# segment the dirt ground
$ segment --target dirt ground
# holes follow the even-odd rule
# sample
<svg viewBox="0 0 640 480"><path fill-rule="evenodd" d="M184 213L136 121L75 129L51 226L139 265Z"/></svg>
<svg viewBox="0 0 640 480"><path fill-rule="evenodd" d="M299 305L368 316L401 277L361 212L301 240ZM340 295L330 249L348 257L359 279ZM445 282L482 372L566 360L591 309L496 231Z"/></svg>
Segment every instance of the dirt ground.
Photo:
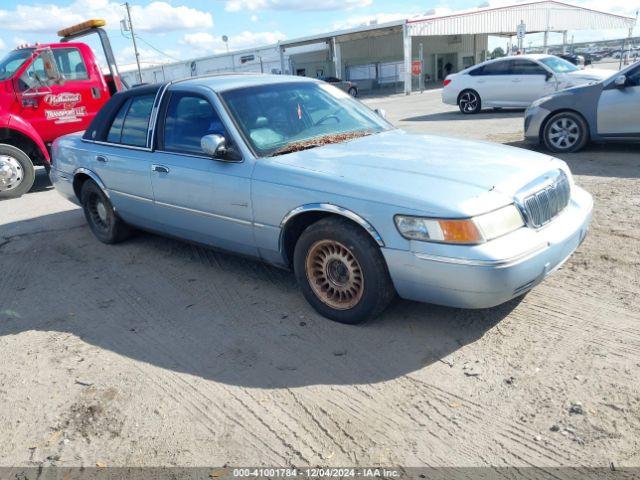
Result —
<svg viewBox="0 0 640 480"><path fill-rule="evenodd" d="M579 184L593 194L596 206L592 229L586 241L563 268L521 300L489 310L465 311L398 300L380 319L359 328L335 324L317 316L304 301L291 274L248 260L144 233L118 246L104 246L91 235L79 209L57 196L41 173L35 191L20 199L0 202L0 466L80 465L137 466L303 465L506 466L640 466L640 146L591 146L585 153L566 156ZM438 93L367 100L386 109L394 124L410 130L520 144L523 112L490 112L471 119L441 104Z"/></svg>

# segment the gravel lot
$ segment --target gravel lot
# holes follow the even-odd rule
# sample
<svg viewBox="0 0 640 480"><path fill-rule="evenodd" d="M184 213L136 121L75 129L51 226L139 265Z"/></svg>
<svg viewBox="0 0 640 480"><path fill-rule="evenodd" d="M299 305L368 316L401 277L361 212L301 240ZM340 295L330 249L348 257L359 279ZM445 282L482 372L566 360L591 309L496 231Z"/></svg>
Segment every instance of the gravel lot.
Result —
<svg viewBox="0 0 640 480"><path fill-rule="evenodd" d="M381 318L363 327L342 326L322 319L304 302L292 274L237 257L144 233L118 246L104 246L91 235L80 210L56 195L41 172L35 191L19 199L0 202L0 465L135 466L271 465L540 466L640 466L640 225L640 146L591 146L587 151L566 157L579 183L595 196L596 206L592 232L566 266L520 301L483 311L467 311L399 301ZM521 145L522 112L488 112L469 119L441 103L438 91L415 95L370 99L366 103L386 109L391 121L408 130Z"/></svg>

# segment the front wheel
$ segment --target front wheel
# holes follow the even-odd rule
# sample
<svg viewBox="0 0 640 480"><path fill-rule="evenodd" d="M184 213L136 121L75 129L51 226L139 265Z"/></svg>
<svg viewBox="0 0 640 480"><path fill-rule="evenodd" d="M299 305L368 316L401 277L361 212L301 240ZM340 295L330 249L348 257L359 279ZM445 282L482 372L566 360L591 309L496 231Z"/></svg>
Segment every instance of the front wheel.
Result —
<svg viewBox="0 0 640 480"><path fill-rule="evenodd" d="M294 268L296 276L305 297L312 307L322 315L337 322L348 324L358 324L379 315L389 304L396 294L383 257L379 247L362 228L346 219L329 217L309 226L302 234L296 244L294 254Z"/></svg>
<svg viewBox="0 0 640 480"><path fill-rule="evenodd" d="M584 119L578 114L571 112L561 112L552 116L546 124L543 131L542 139L546 148L555 153L567 153L576 152L583 148L588 141L589 137L588 127Z"/></svg>
<svg viewBox="0 0 640 480"><path fill-rule="evenodd" d="M32 187L35 180L35 168L29 157L21 150L13 146L4 144L0 144L0 199L13 198L19 197L28 192Z"/></svg>
<svg viewBox="0 0 640 480"><path fill-rule="evenodd" d="M460 95L458 100L458 104L460 111L464 114L476 114L480 112L482 107L482 104L480 96L478 93L472 90L464 90Z"/></svg>
<svg viewBox="0 0 640 480"><path fill-rule="evenodd" d="M109 199L98 185L93 180L88 180L82 185L81 194L81 201L86 219L94 235L102 242L108 244L116 243L125 239L129 236L131 231L129 226L124 223L116 214L114 209Z"/></svg>

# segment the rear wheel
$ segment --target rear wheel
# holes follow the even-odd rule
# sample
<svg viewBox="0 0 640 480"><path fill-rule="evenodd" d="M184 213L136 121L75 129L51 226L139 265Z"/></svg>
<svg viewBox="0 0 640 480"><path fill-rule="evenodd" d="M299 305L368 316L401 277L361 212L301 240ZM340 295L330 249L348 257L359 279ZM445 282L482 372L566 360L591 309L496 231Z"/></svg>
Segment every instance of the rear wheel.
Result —
<svg viewBox="0 0 640 480"><path fill-rule="evenodd" d="M353 97L357 97L358 93L356 88L354 87L350 87L348 91L348 94Z"/></svg>
<svg viewBox="0 0 640 480"><path fill-rule="evenodd" d="M458 100L458 104L460 111L464 114L475 114L481 111L482 104L481 99L479 94L473 90L464 90L460 95Z"/></svg>
<svg viewBox="0 0 640 480"><path fill-rule="evenodd" d="M116 215L115 211L108 198L99 186L92 180L88 180L82 185L81 194L81 201L86 219L92 231L97 238L104 243L111 244L119 242L127 238L131 234L131 229Z"/></svg>
<svg viewBox="0 0 640 480"><path fill-rule="evenodd" d="M32 188L35 178L35 168L29 157L21 150L13 146L4 144L0 144L0 199L19 197L26 193Z"/></svg>
<svg viewBox="0 0 640 480"><path fill-rule="evenodd" d="M584 119L578 114L571 112L561 112L552 116L546 124L543 131L543 142L546 148L553 152L560 153L568 153L575 152L583 148L588 141L589 137L588 127Z"/></svg>
<svg viewBox="0 0 640 480"><path fill-rule="evenodd" d="M361 227L345 219L330 216L310 226L303 232L295 246L294 259L295 274L307 301L323 316L340 323L355 324L363 322L380 314L389 304L396 294L383 257L379 247Z"/></svg>

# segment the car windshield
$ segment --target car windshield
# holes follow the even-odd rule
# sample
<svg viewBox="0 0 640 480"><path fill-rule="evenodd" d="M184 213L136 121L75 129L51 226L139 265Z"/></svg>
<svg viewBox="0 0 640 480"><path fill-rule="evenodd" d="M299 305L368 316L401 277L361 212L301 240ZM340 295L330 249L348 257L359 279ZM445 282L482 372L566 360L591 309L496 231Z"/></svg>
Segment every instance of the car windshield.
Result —
<svg viewBox="0 0 640 480"><path fill-rule="evenodd" d="M223 93L222 98L246 139L259 156L267 156L286 153L315 147L326 144L346 141L354 138L387 130L393 127L374 112L347 94L329 85L315 82L291 82L236 89Z"/></svg>
<svg viewBox="0 0 640 480"><path fill-rule="evenodd" d="M34 49L21 49L19 50L14 50L8 53L0 62L0 80L6 80L15 74L15 73L31 55L34 51Z"/></svg>
<svg viewBox="0 0 640 480"><path fill-rule="evenodd" d="M540 59L540 62L544 64L548 67L552 69L556 73L566 73L580 70L575 65L559 57L552 56Z"/></svg>

